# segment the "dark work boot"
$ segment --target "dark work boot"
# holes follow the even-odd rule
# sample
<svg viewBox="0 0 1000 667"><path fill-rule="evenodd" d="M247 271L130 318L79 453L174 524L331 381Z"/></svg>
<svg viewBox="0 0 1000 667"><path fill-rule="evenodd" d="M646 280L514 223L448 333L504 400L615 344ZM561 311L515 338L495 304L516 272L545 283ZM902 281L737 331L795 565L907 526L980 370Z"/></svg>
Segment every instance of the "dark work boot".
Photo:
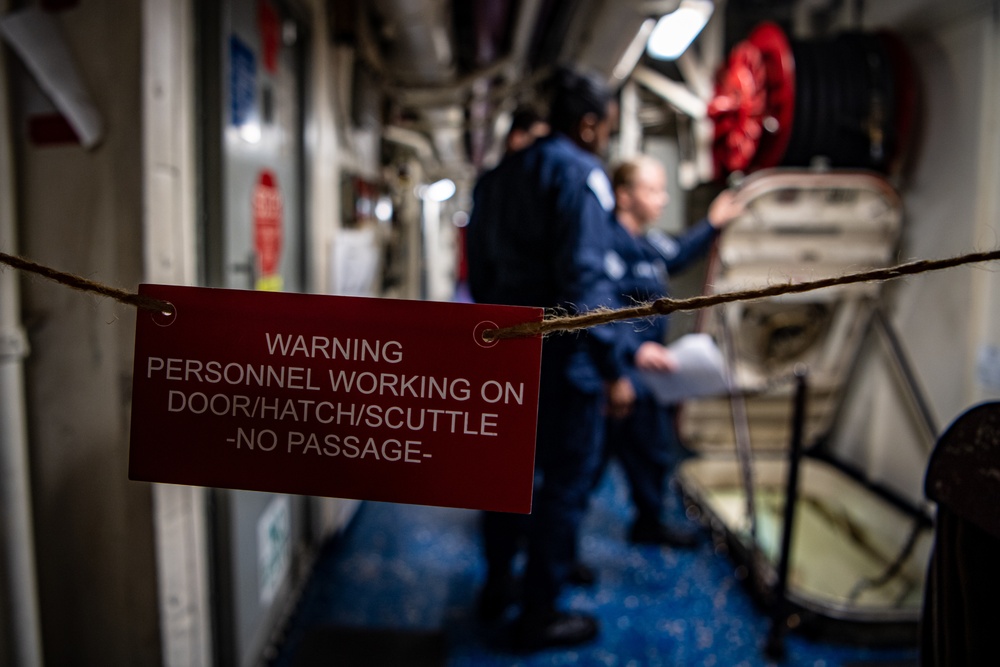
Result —
<svg viewBox="0 0 1000 667"><path fill-rule="evenodd" d="M578 561L572 565L567 578L568 583L578 586L587 587L593 586L596 582L597 575L595 571L589 566L582 562Z"/></svg>
<svg viewBox="0 0 1000 667"><path fill-rule="evenodd" d="M637 520L632 526L629 535L629 541L633 544L656 545L682 549L692 548L698 545L698 535L694 532L682 531L668 526L658 521Z"/></svg>
<svg viewBox="0 0 1000 667"><path fill-rule="evenodd" d="M526 611L512 625L512 649L521 652L532 652L550 647L579 645L593 640L599 634L599 622L595 617L584 613L551 609L543 611Z"/></svg>
<svg viewBox="0 0 1000 667"><path fill-rule="evenodd" d="M489 623L499 620L510 606L518 601L520 591L519 581L511 576L504 577L488 578L486 583L481 590L477 599L477 616L480 621Z"/></svg>

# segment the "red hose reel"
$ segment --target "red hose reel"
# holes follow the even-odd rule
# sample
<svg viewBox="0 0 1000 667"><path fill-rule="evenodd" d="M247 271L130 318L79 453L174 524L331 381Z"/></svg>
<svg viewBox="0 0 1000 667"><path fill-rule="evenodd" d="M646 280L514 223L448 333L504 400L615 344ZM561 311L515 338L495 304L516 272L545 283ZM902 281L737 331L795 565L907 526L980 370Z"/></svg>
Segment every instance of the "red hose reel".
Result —
<svg viewBox="0 0 1000 667"><path fill-rule="evenodd" d="M909 139L916 102L914 79L908 56L899 41L889 33L844 33L822 41L800 42L790 40L778 24L767 22L758 25L746 39L735 45L717 77L715 94L708 107L708 114L715 124L713 155L717 177L734 172L749 172L777 166L807 166L817 157L822 157L833 167L864 168L887 173L897 167Z"/></svg>

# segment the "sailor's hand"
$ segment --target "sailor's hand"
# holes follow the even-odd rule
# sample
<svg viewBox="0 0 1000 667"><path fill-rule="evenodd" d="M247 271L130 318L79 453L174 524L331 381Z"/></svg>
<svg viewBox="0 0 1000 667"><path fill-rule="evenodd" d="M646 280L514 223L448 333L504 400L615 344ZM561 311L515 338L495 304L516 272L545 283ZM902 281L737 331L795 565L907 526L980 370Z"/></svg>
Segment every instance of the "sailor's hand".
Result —
<svg viewBox="0 0 1000 667"><path fill-rule="evenodd" d="M634 357L634 362L636 367L641 370L645 370L663 372L673 372L677 367L677 361L675 356L663 345L654 341L648 341L641 344Z"/></svg>
<svg viewBox="0 0 1000 667"><path fill-rule="evenodd" d="M636 396L634 388L631 382L627 377L623 376L608 385L607 392L607 412L609 416L616 419L620 419L625 417L631 412Z"/></svg>
<svg viewBox="0 0 1000 667"><path fill-rule="evenodd" d="M710 224L718 229L723 228L736 218L743 214L745 210L745 203L736 190L728 189L720 193L710 204L707 217Z"/></svg>

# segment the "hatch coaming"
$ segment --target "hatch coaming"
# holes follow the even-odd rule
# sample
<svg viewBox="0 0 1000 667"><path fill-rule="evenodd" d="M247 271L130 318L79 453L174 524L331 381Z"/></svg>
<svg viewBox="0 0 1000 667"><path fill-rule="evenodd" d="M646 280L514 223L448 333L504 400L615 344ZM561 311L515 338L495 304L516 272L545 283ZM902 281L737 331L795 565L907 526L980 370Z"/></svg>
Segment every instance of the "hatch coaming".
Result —
<svg viewBox="0 0 1000 667"><path fill-rule="evenodd" d="M681 463L676 477L692 512L700 516L755 571L754 584L767 590L774 585L783 529L788 463L787 449L792 438L794 373L806 368L808 395L802 427L805 448L818 444L831 431L875 309L881 307L882 284L860 282L803 293L718 305L702 314L699 328L712 336L723 351L732 385L739 393L745 410L735 411L729 396L684 402L677 423L683 444L700 455ZM785 595L802 616L810 617L812 629L846 628L876 642L875 632L893 640L911 640L918 622L931 537L924 517L890 502L833 464L807 455L802 460ZM903 212L900 197L882 176L868 172L777 170L754 173L740 188L748 209L722 233L708 270L706 292L716 294L822 279L884 267L895 263L903 228ZM738 457L736 428L744 429L751 471L743 470ZM907 555L895 576L877 586L871 584L902 554ZM751 481L755 513L751 520L747 500L747 482ZM903 553L912 532L918 536L913 550ZM739 424L733 414L746 414Z"/></svg>
<svg viewBox="0 0 1000 667"><path fill-rule="evenodd" d="M813 171L780 169L758 172L747 178L739 190L747 203L746 212L730 224L721 236L707 274L706 293L715 294L823 279L888 266L895 260L903 226L902 201L886 179L874 173L853 171ZM830 430L852 366L882 291L878 283L856 283L803 293L718 305L702 314L700 328L716 340L730 364L731 382L747 394L748 421L754 449L779 450L787 446L791 388L787 381L796 367L805 366L809 374L810 397L805 441L811 444ZM727 398L687 401L678 422L683 442L696 451L730 450L734 445Z"/></svg>

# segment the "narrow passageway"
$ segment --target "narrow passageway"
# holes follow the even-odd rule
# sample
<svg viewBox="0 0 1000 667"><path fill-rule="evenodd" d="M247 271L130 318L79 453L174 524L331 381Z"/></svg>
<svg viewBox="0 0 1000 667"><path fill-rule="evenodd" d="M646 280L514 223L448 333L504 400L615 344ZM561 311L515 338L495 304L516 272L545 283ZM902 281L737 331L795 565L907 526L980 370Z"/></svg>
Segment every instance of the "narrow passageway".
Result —
<svg viewBox="0 0 1000 667"><path fill-rule="evenodd" d="M583 530L582 556L599 575L595 586L570 588L568 605L599 615L603 629L597 641L582 647L520 655L503 650L501 632L482 628L474 616L475 596L484 574L479 545L478 511L367 502L346 532L323 548L272 667L310 667L314 665L446 665L450 667L550 666L559 665L651 667L661 666L748 667L772 665L762 652L770 620L754 605L728 557L715 553L707 531L696 549L684 552L629 544L626 539L629 511L624 480L618 466L612 465L597 491ZM817 643L791 633L786 639L787 665L820 667L901 666L916 664L916 650L871 648ZM684 513L679 500L670 499L668 510L679 521Z"/></svg>

